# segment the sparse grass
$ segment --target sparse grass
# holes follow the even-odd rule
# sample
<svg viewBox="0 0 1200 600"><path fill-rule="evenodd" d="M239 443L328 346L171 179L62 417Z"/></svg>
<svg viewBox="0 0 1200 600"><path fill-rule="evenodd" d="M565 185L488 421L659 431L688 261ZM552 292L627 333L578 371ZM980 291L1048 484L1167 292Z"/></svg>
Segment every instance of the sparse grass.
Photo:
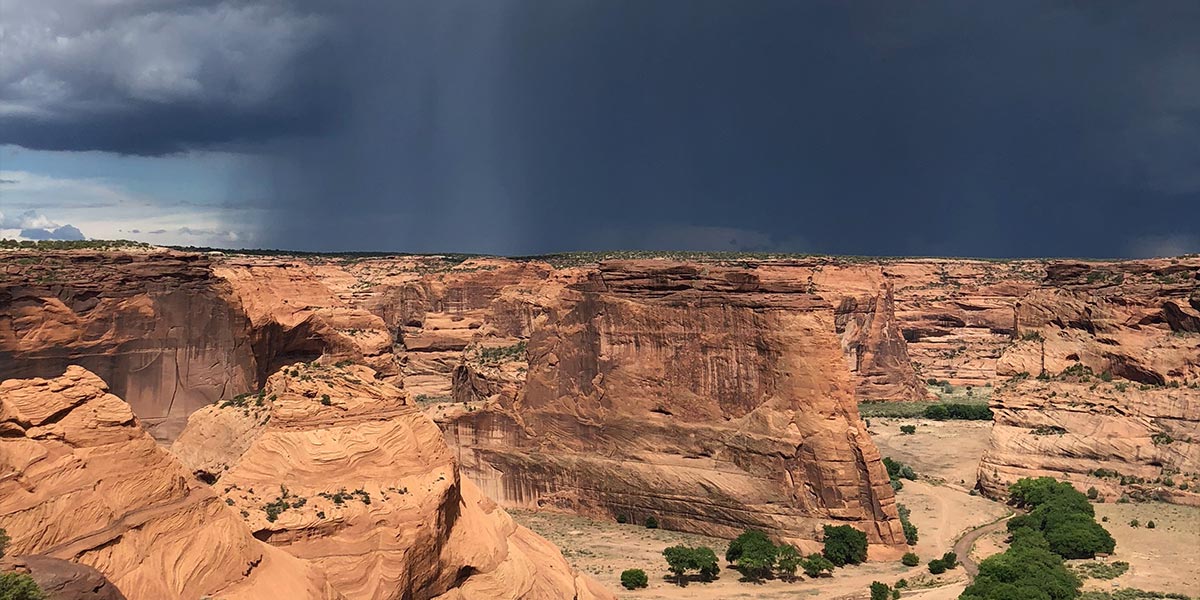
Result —
<svg viewBox="0 0 1200 600"><path fill-rule="evenodd" d="M1110 580L1120 576L1127 572L1130 566L1128 562L1120 561L1115 561L1110 563L1094 562L1086 562L1074 565L1072 568L1079 577L1084 579L1088 578L1106 580Z"/></svg>

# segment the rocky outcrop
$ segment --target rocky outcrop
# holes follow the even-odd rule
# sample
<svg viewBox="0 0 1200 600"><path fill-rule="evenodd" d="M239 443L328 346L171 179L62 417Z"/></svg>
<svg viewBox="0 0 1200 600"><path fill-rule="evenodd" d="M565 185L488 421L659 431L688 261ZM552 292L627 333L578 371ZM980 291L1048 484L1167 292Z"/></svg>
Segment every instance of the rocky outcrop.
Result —
<svg viewBox="0 0 1200 600"><path fill-rule="evenodd" d="M1200 337L1190 326L1200 314L1200 258L1122 263L1057 263L1049 266L1044 286L1023 296L1015 305L1015 327L1020 338L1007 347L997 362L998 375L1011 378L992 398L996 416L991 443L979 469L982 489L994 495L1003 494L1009 483L1024 476L1051 475L1070 480L1083 490L1094 486L1103 497L1157 498L1179 503L1200 504L1196 490L1200 468Z"/></svg>
<svg viewBox="0 0 1200 600"><path fill-rule="evenodd" d="M8 380L0 384L0 525L12 538L9 551L16 555L36 554L89 565L101 573L131 600L192 599L210 596L226 598L342 598L327 583L323 572L306 562L256 540L247 526L206 486L191 477L170 453L159 447L143 429L128 405L112 394L96 375L74 365L55 379Z"/></svg>
<svg viewBox="0 0 1200 600"><path fill-rule="evenodd" d="M822 524L845 521L865 530L878 552L903 544L888 478L857 414L852 384L835 327L835 307L801 281L735 268L650 261L605 264L543 308L545 323L534 328L527 345L528 375L516 399L504 398L483 411L463 414L445 423L448 438L461 452L464 471L490 496L509 506L552 507L608 518L623 516L640 521L652 516L666 527L731 537L748 527L764 528L811 549Z"/></svg>
<svg viewBox="0 0 1200 600"><path fill-rule="evenodd" d="M590 578L575 573L552 544L520 526L459 473L455 456L432 421L409 402L401 390L377 379L374 370L360 365L312 365L297 362L271 376L262 392L197 411L172 448L192 470L209 480L233 510L240 513L257 538L323 568L335 589L351 599L452 598L611 598Z"/></svg>
<svg viewBox="0 0 1200 600"><path fill-rule="evenodd" d="M0 268L0 378L57 377L71 364L81 365L104 379L116 394L127 399L137 415L158 435L168 438L176 434L193 410L253 386L256 380L256 356L249 341L250 323L231 301L231 286L213 274L210 257L178 252L126 253L90 252L9 252Z"/></svg>
<svg viewBox="0 0 1200 600"><path fill-rule="evenodd" d="M100 572L86 565L48 557L35 555L7 558L0 560L0 572L10 573L14 572L28 575L35 581L47 600L126 600L125 596Z"/></svg>

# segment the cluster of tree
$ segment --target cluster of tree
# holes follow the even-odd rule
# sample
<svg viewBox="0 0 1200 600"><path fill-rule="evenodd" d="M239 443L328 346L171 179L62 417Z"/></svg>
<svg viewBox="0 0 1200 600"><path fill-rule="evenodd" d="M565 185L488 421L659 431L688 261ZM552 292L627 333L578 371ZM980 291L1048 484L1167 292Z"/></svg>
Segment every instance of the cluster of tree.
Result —
<svg viewBox="0 0 1200 600"><path fill-rule="evenodd" d="M1094 511L1084 494L1077 491L1069 484L1045 477L1021 479L1010 487L1010 501L1017 506L1031 509L1029 513L1010 520L1011 545L1005 552L981 561L977 578L960 596L960 600L1006 600L1017 598L1032 600L1072 600L1079 597L1080 579L1064 565L1064 558L1089 558L1099 552L1110 553L1116 547L1111 535L1094 520Z"/></svg>
<svg viewBox="0 0 1200 600"><path fill-rule="evenodd" d="M928 419L937 420L993 420L993 414L990 408L984 404L950 403L941 403L928 406L924 411L923 416Z"/></svg>
<svg viewBox="0 0 1200 600"><path fill-rule="evenodd" d="M669 547L663 550L663 554L668 564L668 569L675 575L677 583L682 586L687 584L687 571L697 571L702 581L711 581L717 577L720 569L716 554L711 548L705 546L691 547L679 545Z"/></svg>
<svg viewBox="0 0 1200 600"><path fill-rule="evenodd" d="M883 582L873 581L870 586L870 600L895 600L900 598L900 590L892 588Z"/></svg>
<svg viewBox="0 0 1200 600"><path fill-rule="evenodd" d="M946 570L955 568L958 564L956 552L948 551L939 559L932 560L927 564L930 573L935 574L943 574Z"/></svg>
<svg viewBox="0 0 1200 600"><path fill-rule="evenodd" d="M884 457L882 461L887 471L891 485L895 491L899 491L903 486L901 479L916 480L916 475L914 470L909 466L899 461L895 461L889 457Z"/></svg>
<svg viewBox="0 0 1200 600"><path fill-rule="evenodd" d="M1047 542L1040 532L1030 528L1021 528L1014 532L1010 547L1003 553L992 556L982 561L979 566L979 573L973 583L965 589L959 600L1009 600L1019 598L1023 600L1073 600L1079 595L1080 581L1064 564L1062 556L1050 551Z"/></svg>
<svg viewBox="0 0 1200 600"><path fill-rule="evenodd" d="M1028 514L1015 517L1008 522L1009 532L1027 528L1040 532L1048 544L1050 551L1067 559L1093 558L1097 553L1111 553L1115 547L1115 541L1109 532L1095 520L1093 507L1085 495L1068 483L1057 481L1049 476L1035 479L1027 478L1018 481L1010 487L1011 501L1021 507L1031 509Z"/></svg>
<svg viewBox="0 0 1200 600"><path fill-rule="evenodd" d="M15 573L0 573L0 600L44 600L45 596L37 584L28 574ZM7 534L6 530L0 528L0 559L4 556L11 538Z"/></svg>
<svg viewBox="0 0 1200 600"><path fill-rule="evenodd" d="M906 539L906 543L911 546L916 544L919 540L918 530L916 526L909 520L911 512L904 504L898 504L897 507L904 534Z"/></svg>

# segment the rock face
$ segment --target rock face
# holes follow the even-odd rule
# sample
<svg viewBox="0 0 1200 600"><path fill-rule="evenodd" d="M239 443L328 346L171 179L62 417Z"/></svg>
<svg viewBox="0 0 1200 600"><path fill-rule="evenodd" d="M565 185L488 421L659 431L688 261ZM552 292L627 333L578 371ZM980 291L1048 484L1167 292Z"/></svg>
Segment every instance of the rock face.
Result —
<svg viewBox="0 0 1200 600"><path fill-rule="evenodd" d="M639 521L652 516L666 527L732 537L747 527L760 527L812 549L821 524L845 521L865 530L878 551L901 546L903 539L886 473L857 413L851 379L836 330L835 306L793 279L712 266L631 262L605 264L583 281L568 286L543 312L527 343L528 375L518 395L479 412L461 414L445 423L448 439L461 450L464 469L490 496L507 505L555 507L612 519L620 514Z"/></svg>
<svg viewBox="0 0 1200 600"><path fill-rule="evenodd" d="M191 477L171 454L160 447L142 428L128 405L112 394L96 375L73 365L56 379L7 380L0 385L0 525L12 538L10 550L15 555L35 554L91 565L131 600L217 596L224 598L342 598L328 585L322 572L306 562L256 540L249 529L211 490Z"/></svg>
<svg viewBox="0 0 1200 600"><path fill-rule="evenodd" d="M1107 264L1061 263L1048 267L1046 286L1024 295L1016 305L1016 323L1021 338L1005 349L997 365L998 375L1011 377L992 397L996 416L991 445L980 466L980 485L991 494L1003 494L1009 484L1022 476L1050 475L1070 480L1083 490L1094 486L1102 497L1114 500L1123 495L1200 505L1200 494L1195 493L1200 474L1200 337L1193 330L1200 314L1200 259Z"/></svg>
<svg viewBox="0 0 1200 600"><path fill-rule="evenodd" d="M335 589L351 599L454 598L610 598L593 580L575 573L551 544L520 526L460 474L454 457L435 424L416 407L406 402L403 391L376 379L376 372L365 366L321 366L296 363L271 376L261 393L197 411L173 448L187 466L211 481L234 511L239 511L257 538L323 568Z"/></svg>
<svg viewBox="0 0 1200 600"><path fill-rule="evenodd" d="M0 272L0 378L57 377L71 364L83 366L105 380L116 394L127 399L143 422L165 438L177 433L193 410L252 386L256 380L256 356L249 339L249 321L231 302L231 289L227 282L214 276L209 257L185 253L25 252L5 254Z"/></svg>
<svg viewBox="0 0 1200 600"><path fill-rule="evenodd" d="M125 596L97 570L85 565L48 557L34 555L0 559L0 572L14 572L28 574L38 585L48 600L126 600Z"/></svg>

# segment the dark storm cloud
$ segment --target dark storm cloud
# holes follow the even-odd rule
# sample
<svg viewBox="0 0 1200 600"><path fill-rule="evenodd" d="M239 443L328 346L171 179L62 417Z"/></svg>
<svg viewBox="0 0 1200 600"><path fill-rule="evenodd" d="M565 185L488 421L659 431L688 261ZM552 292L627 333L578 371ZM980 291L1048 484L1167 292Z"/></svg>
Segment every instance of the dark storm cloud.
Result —
<svg viewBox="0 0 1200 600"><path fill-rule="evenodd" d="M216 143L254 149L268 158L255 176L276 186L259 236L264 245L308 249L448 250L514 253L613 248L747 249L875 254L1118 255L1200 250L1200 7L1191 2L773 2L607 0L586 2L212 3L195 8L164 2L127 3L100 28L151 39L168 59L162 69L100 43L98 73L84 78L77 69L26 70L24 88L54 110L36 120L9 110L0 122L0 136L19 134L24 145L101 147L148 154ZM7 107L13 77L0 65ZM133 18L149 10L183 17ZM207 27L219 13L230 31ZM169 26L192 34L151 34ZM66 81L65 94L43 79ZM215 50L241 43L241 54ZM261 56L251 40L268 39ZM71 114L85 130L71 134ZM207 58L189 61L189 48Z"/></svg>

